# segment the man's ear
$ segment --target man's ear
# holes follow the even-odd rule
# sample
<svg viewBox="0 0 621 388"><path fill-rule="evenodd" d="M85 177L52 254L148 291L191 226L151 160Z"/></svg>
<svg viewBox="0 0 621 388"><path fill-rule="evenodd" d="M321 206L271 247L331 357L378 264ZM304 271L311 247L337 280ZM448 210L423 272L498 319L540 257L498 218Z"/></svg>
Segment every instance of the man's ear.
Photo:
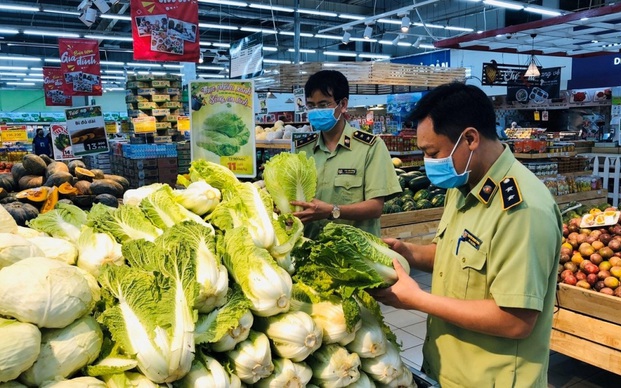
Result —
<svg viewBox="0 0 621 388"><path fill-rule="evenodd" d="M480 133L473 127L468 127L464 132L464 137L470 149L473 150L477 148L480 142Z"/></svg>

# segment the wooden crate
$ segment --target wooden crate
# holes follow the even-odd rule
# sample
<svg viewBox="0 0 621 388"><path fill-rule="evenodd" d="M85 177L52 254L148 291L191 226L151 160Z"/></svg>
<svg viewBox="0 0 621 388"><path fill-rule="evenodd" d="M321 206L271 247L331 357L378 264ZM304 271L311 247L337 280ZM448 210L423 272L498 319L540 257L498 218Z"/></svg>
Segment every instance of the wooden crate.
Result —
<svg viewBox="0 0 621 388"><path fill-rule="evenodd" d="M553 326L551 340L551 349L555 351L614 373L621 375L621 313L621 298L610 296L561 283L557 292L557 309L553 318Z"/></svg>
<svg viewBox="0 0 621 388"><path fill-rule="evenodd" d="M444 207L440 208L424 209L392 214L385 214L380 217L381 231L381 237L386 238L388 237L401 239L405 241L417 244L429 244L435 235Z"/></svg>
<svg viewBox="0 0 621 388"><path fill-rule="evenodd" d="M572 202L577 202L583 205L588 206L596 206L608 201L608 191L604 189L594 190L583 192L569 194L555 197L557 203L562 209L564 205L566 205Z"/></svg>

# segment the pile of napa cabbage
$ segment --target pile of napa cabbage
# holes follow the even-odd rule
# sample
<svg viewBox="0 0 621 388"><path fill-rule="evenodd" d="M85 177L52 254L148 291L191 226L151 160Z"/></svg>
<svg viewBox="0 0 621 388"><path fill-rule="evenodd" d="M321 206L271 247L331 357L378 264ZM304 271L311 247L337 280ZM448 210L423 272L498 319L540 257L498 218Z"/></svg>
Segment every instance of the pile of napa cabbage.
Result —
<svg viewBox="0 0 621 388"><path fill-rule="evenodd" d="M265 169L266 190L253 183L239 181L227 168L201 160L193 162L188 176L179 176L178 189L160 183L125 192L124 204L115 209L98 203L88 213L72 205L63 204L31 221L28 228L19 227L0 206L0 383L10 382L11 386L178 387L299 387L308 386L335 387L415 387L412 374L401 360L396 337L384 323L378 304L364 290L392 284L396 279L392 263L395 254L380 240L345 224L329 224L316 242L303 238L303 226L287 203L293 200L309 201L314 197L316 174L313 161L302 154L275 157Z"/></svg>

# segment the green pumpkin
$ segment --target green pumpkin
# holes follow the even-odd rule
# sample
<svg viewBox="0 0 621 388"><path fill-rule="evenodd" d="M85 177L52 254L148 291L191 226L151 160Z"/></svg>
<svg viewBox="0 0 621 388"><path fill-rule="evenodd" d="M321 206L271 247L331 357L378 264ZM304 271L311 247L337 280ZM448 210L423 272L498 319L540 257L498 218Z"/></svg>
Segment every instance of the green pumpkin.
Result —
<svg viewBox="0 0 621 388"><path fill-rule="evenodd" d="M14 219L18 225L23 226L27 226L27 222L37 217L39 213L37 208L30 204L16 201L7 204L3 204L4 207Z"/></svg>

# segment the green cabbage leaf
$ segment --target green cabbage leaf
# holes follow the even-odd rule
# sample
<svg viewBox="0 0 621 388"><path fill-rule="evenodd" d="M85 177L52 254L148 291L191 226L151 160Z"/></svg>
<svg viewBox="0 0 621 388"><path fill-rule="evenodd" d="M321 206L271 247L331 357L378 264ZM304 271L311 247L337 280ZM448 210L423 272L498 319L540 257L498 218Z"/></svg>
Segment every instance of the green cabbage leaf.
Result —
<svg viewBox="0 0 621 388"><path fill-rule="evenodd" d="M303 151L297 154L282 152L272 158L266 163L263 175L267 191L271 195L276 206L283 214L304 210L300 207L291 207L290 201L298 201L309 202L315 197L317 181L317 171L313 157L308 158L305 152Z"/></svg>

